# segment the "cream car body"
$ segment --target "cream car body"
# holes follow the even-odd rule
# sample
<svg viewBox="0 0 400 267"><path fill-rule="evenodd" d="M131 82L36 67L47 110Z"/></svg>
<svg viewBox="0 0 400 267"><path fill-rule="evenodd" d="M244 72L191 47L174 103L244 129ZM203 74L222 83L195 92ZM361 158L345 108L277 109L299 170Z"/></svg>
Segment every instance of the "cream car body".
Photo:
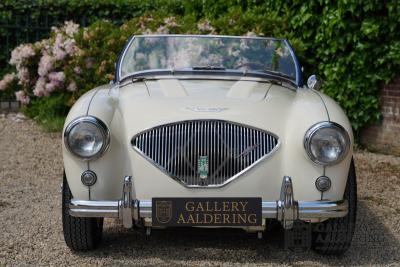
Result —
<svg viewBox="0 0 400 267"><path fill-rule="evenodd" d="M340 107L328 97L319 92L304 87L295 90L250 78L243 79L234 77L230 81L223 77L219 80L208 81L217 77L203 77L195 76L190 79L186 77L160 77L156 80L144 82L121 85L117 104L110 94L110 85L101 86L89 92L76 103L66 119L66 126L75 118L88 115L99 118L108 126L111 136L110 146L102 157L93 161L84 161L74 156L63 146L63 156L66 175L72 192L75 198L83 200L120 200L124 176L129 175L133 177L133 195L140 200L150 200L154 197L188 197L199 196L203 197L258 196L265 200L274 200L279 199L282 177L286 175L292 178L296 200L312 201L322 199L333 200L342 199L352 154L351 151L341 163L331 166L321 166L312 162L307 155L303 144L305 132L313 125L322 121L331 121L340 124L351 134L351 127L347 118ZM179 183L160 170L134 149L131 144L131 138L146 129L172 122L205 119L231 121L259 128L272 133L279 137L280 144L274 152L255 166L224 186L216 188L188 188ZM332 189L322 194L315 186L315 179L325 174L332 179ZM80 178L82 173L89 168L97 174L98 181L92 186L88 187L83 185Z"/></svg>
<svg viewBox="0 0 400 267"><path fill-rule="evenodd" d="M256 227L242 227L251 231L265 231L265 219L279 219L287 229L291 227L293 220L299 219L314 222L347 215L347 202L343 200L351 162L353 138L351 126L344 112L331 98L316 90L307 87L297 80L292 84L258 76L222 74L208 70L203 73L184 72L150 73L144 77L124 79L93 89L80 98L70 111L65 123L64 131L76 118L90 116L100 119L106 126L110 135L108 147L101 156L91 160L83 160L72 153L64 140L62 148L66 178L73 197L69 213L78 217L120 217L125 227L131 227L133 222L152 228L152 199L160 197L169 198L223 198L258 197L262 199L262 224ZM211 186L188 186L176 179L133 146L132 139L150 128L186 121L221 121L261 130L276 137L278 141L276 147L249 167L225 182ZM349 148L342 160L336 164L321 165L312 161L305 148L305 136L312 126L324 122L336 123L345 129L349 138ZM97 180L92 186L82 184L81 176L88 169L96 174ZM320 177L329 177L331 182L330 188L322 192L316 188L316 180ZM127 53L128 45L121 57Z"/></svg>

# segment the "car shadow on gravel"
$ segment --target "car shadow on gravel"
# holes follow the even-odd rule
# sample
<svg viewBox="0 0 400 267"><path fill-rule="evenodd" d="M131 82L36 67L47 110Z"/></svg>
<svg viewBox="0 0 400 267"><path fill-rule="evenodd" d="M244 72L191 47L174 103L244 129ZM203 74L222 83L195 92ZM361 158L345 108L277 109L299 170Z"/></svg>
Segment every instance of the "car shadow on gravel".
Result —
<svg viewBox="0 0 400 267"><path fill-rule="evenodd" d="M184 228L161 230L153 230L150 236L146 236L144 232L121 229L123 227L112 222L106 224L102 244L97 250L87 253L76 253L84 257L93 257L98 259L104 257L120 260L131 261L147 259L157 259L165 264L176 264L180 262L192 263L194 265L200 262L237 264L246 263L294 264L306 261L319 264L342 265L355 264L359 265L368 264L376 264L381 265L398 263L399 259L400 243L383 223L383 218L377 217L372 209L363 201L359 201L356 231L351 248L346 254L340 257L328 257L319 255L310 250L293 251L284 249L284 231L279 229L265 234L265 239L258 240L255 234L249 234L237 229L218 229Z"/></svg>

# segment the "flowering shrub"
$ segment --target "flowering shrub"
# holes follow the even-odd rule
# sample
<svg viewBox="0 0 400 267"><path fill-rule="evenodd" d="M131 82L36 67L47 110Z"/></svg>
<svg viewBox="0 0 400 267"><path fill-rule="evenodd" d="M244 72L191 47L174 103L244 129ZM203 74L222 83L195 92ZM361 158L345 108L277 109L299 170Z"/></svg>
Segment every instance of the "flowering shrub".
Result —
<svg viewBox="0 0 400 267"><path fill-rule="evenodd" d="M13 50L9 63L14 67L15 71L4 75L0 83L0 91L4 91L16 84L20 87L15 93L16 99L22 103L26 114L45 124L57 117L58 123L50 127L50 130L60 130L63 120L59 119L65 116L69 109L82 94L99 85L107 83L114 78L114 66L119 54L128 38L133 34L189 33L214 33L215 30L207 19L197 22L193 19L183 21L182 17L166 16L159 16L145 15L126 22L120 27L106 20L99 21L86 28L82 28L77 24L71 21L67 21L61 26L52 28L50 38L31 44L22 44Z"/></svg>
<svg viewBox="0 0 400 267"><path fill-rule="evenodd" d="M71 106L80 95L96 86L106 83L114 78L114 65L117 60L118 55L127 39L133 34L159 34L189 32L194 33L214 33L215 31L208 20L203 20L198 23L194 21L190 23L185 22L185 27L180 18L170 16L165 18L160 17L156 18L150 15L146 15L127 22L119 27L108 21L99 21L87 28L82 29L72 21L67 21L60 27L52 27L51 38L32 44L23 44L15 48L11 55L10 64L15 67L15 73L6 74L0 82L0 90L5 90L13 81L17 81L21 89L15 93L16 99L29 108L30 102L35 100L61 94L68 100L60 105Z"/></svg>

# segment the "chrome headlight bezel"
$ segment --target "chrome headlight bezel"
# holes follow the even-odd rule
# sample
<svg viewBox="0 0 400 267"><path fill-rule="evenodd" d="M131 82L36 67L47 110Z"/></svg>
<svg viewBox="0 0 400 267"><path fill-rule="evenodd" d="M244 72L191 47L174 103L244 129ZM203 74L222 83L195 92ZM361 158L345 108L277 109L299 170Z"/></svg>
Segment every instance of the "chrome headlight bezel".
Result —
<svg viewBox="0 0 400 267"><path fill-rule="evenodd" d="M334 122L324 121L326 122L320 122L314 125L309 129L307 131L304 137L304 147L310 159L317 164L325 166L329 166L337 164L343 160L349 152L351 143L350 137L347 131L340 125ZM344 146L343 151L339 157L335 160L330 162L325 162L318 158L312 153L311 148L311 142L314 135L320 130L326 128L334 129L339 132L343 137L345 141L345 145Z"/></svg>
<svg viewBox="0 0 400 267"><path fill-rule="evenodd" d="M65 129L63 137L64 139L64 144L68 151L75 156L82 160L87 161L93 160L97 159L103 155L108 148L110 143L110 133L108 128L104 122L97 118L93 116L85 116L79 117L73 120L69 123ZM72 130L80 123L88 123L92 124L97 127L100 132L103 139L103 143L101 149L93 155L87 156L83 156L77 153L71 147L69 143L68 138Z"/></svg>

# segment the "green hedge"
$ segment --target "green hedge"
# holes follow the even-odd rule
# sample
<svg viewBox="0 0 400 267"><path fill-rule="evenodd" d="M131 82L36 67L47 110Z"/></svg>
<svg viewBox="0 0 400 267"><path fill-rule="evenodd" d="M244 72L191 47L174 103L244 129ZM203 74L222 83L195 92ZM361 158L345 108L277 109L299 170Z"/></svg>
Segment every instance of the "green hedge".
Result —
<svg viewBox="0 0 400 267"><path fill-rule="evenodd" d="M289 1L282 0L278 1L221 1L205 0L184 3L184 14L191 14L196 18L207 17L217 28L218 32L225 34L240 34L250 29L256 32L277 37L286 37L294 44L304 68L306 77L312 73L319 75L324 81L323 91L338 101L345 110L351 121L356 133L364 126L377 121L380 117L380 109L378 95L379 88L383 82L387 83L396 75L400 74L400 2L396 0L347 0L331 1L327 0ZM230 26L232 20L236 21Z"/></svg>
<svg viewBox="0 0 400 267"><path fill-rule="evenodd" d="M378 90L381 85L390 81L400 70L400 3L396 0L370 0L366 1L354 0L328 1L329 0L285 1L230 0L226 1L204 0L182 1L177 0L129 1L33 1L32 3L48 8L52 14L85 16L90 22L100 18L109 18L115 25L131 17L136 18L126 23L128 28L124 30L109 23L95 24L91 29L104 27L96 41L91 44L82 39L82 33L77 37L78 42L92 58L97 58L96 65L105 61L104 68L107 73L112 73L113 68L110 59L114 59L121 48L129 33L139 33L143 31L139 27L143 22L143 18L153 17L152 21L145 21L144 26L153 30L163 24L163 18L175 16L180 26L170 29L171 33L198 33L196 23L208 19L217 34L240 35L250 31L260 35L288 38L294 46L304 68L305 78L313 72L324 79L323 91L337 100L347 113L357 134L363 126L377 121L380 117ZM80 83L87 85L83 91L96 84L98 80L82 77ZM33 4L18 4L15 9L31 10ZM2 6L15 2L7 0L0 4L0 18L5 14ZM112 48L112 54L99 52L99 47L105 51ZM118 40L110 45L102 40ZM103 82L105 75L100 80Z"/></svg>

